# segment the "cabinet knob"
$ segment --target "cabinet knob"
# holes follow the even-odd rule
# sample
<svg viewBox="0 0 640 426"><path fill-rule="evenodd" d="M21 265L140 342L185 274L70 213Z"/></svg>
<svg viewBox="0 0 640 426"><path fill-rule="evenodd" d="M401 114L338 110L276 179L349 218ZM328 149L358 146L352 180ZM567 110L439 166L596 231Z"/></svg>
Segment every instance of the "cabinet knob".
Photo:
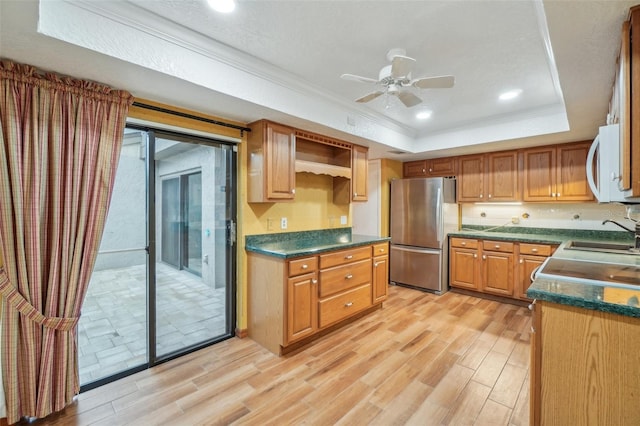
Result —
<svg viewBox="0 0 640 426"><path fill-rule="evenodd" d="M384 248L380 248L379 251L379 252L383 252L386 250Z"/></svg>
<svg viewBox="0 0 640 426"><path fill-rule="evenodd" d="M353 257L352 255L348 255L344 257L345 260L349 260L353 258Z"/></svg>
<svg viewBox="0 0 640 426"><path fill-rule="evenodd" d="M461 242L462 247L463 246L466 246L467 243L465 242Z"/></svg>
<svg viewBox="0 0 640 426"><path fill-rule="evenodd" d="M556 193L553 193L552 191L551 195L552 197L556 197Z"/></svg>
<svg viewBox="0 0 640 426"><path fill-rule="evenodd" d="M561 197L561 195L562 194L558 193L557 192L556 197Z"/></svg>
<svg viewBox="0 0 640 426"><path fill-rule="evenodd" d="M374 267L377 267L379 264L379 262L375 262L374 265Z"/></svg>
<svg viewBox="0 0 640 426"><path fill-rule="evenodd" d="M422 173L426 173L426 169L423 168L422 171Z"/></svg>
<svg viewBox="0 0 640 426"><path fill-rule="evenodd" d="M484 260L486 260L486 255L483 255L482 258Z"/></svg>
<svg viewBox="0 0 640 426"><path fill-rule="evenodd" d="M520 264L523 264L524 262L523 258L522 260L521 258L519 261Z"/></svg>
<svg viewBox="0 0 640 426"><path fill-rule="evenodd" d="M351 307L353 304L353 302L347 302L346 304L345 302L345 307Z"/></svg>
<svg viewBox="0 0 640 426"><path fill-rule="evenodd" d="M429 168L429 172L433 172L433 169L431 168Z"/></svg>
<svg viewBox="0 0 640 426"><path fill-rule="evenodd" d="M474 254L473 257L476 258L479 256L476 254Z"/></svg>
<svg viewBox="0 0 640 426"><path fill-rule="evenodd" d="M316 279L312 279L311 282L313 284L317 284L318 280Z"/></svg>
<svg viewBox="0 0 640 426"><path fill-rule="evenodd" d="M308 270L308 266L307 264L303 264L301 267L301 268L306 270L307 268Z"/></svg>
<svg viewBox="0 0 640 426"><path fill-rule="evenodd" d="M500 245L496 244L495 247L495 249L500 249Z"/></svg>
<svg viewBox="0 0 640 426"><path fill-rule="evenodd" d="M488 194L488 198L492 198L492 195L490 194Z"/></svg>
<svg viewBox="0 0 640 426"><path fill-rule="evenodd" d="M347 274L345 277L345 279L352 279L353 277L353 275L351 274Z"/></svg>
<svg viewBox="0 0 640 426"><path fill-rule="evenodd" d="M480 193L479 198L483 198L483 195L481 194Z"/></svg>
<svg viewBox="0 0 640 426"><path fill-rule="evenodd" d="M534 253L538 252L538 249L537 248L533 248L532 251Z"/></svg>
<svg viewBox="0 0 640 426"><path fill-rule="evenodd" d="M295 194L295 188L290 191L292 192L290 193Z"/></svg>
<svg viewBox="0 0 640 426"><path fill-rule="evenodd" d="M355 191L354 193L354 197L357 197L358 195Z"/></svg>

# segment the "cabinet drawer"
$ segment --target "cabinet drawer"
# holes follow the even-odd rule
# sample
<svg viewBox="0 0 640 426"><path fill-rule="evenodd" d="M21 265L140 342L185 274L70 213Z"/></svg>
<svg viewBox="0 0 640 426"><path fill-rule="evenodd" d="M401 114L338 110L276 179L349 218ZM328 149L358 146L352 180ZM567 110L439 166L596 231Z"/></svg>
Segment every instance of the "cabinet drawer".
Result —
<svg viewBox="0 0 640 426"><path fill-rule="evenodd" d="M520 243L520 254L535 255L546 256L550 256L552 253L552 248L550 245L538 244L524 243Z"/></svg>
<svg viewBox="0 0 640 426"><path fill-rule="evenodd" d="M346 318L370 306L371 306L371 285L367 284L339 294L323 300L319 301L319 327L322 328Z"/></svg>
<svg viewBox="0 0 640 426"><path fill-rule="evenodd" d="M484 251L505 252L512 253L514 244L510 242L500 241L483 241L482 247Z"/></svg>
<svg viewBox="0 0 640 426"><path fill-rule="evenodd" d="M288 273L290 277L302 274L316 271L318 263L317 257L312 257L297 259L289 261L289 269Z"/></svg>
<svg viewBox="0 0 640 426"><path fill-rule="evenodd" d="M366 246L336 252L323 255L320 255L320 268L323 269L332 267L369 258L371 257L371 246Z"/></svg>
<svg viewBox="0 0 640 426"><path fill-rule="evenodd" d="M452 247L456 247L467 248L475 249L478 248L478 240L472 239L460 238L456 237L452 237L450 243Z"/></svg>
<svg viewBox="0 0 640 426"><path fill-rule="evenodd" d="M360 285L370 283L372 274L371 259L366 259L360 261L327 269L321 270L320 277L319 296L322 298L345 290Z"/></svg>
<svg viewBox="0 0 640 426"><path fill-rule="evenodd" d="M389 244L387 243L383 243L379 244L375 244L373 247L372 254L374 256L378 256L385 255L389 253Z"/></svg>

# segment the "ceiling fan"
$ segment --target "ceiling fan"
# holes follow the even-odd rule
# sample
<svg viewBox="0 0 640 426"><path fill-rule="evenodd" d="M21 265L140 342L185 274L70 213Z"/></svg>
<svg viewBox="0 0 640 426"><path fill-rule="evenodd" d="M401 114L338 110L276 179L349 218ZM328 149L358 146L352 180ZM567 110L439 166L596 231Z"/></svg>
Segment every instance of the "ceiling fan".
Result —
<svg viewBox="0 0 640 426"><path fill-rule="evenodd" d="M424 77L413 79L411 77L411 71L412 67L415 62L413 58L406 56L406 50L399 48L393 48L387 54L387 59L392 63L382 68L377 79L350 74L342 74L341 79L350 80L367 83L373 83L382 86L382 90L375 91L356 100L356 102L363 103L371 101L384 94L396 96L406 107L412 107L419 104L423 101L412 92L404 89L409 87L413 87L421 89L442 88L451 88L454 84L454 76L449 75L433 77Z"/></svg>

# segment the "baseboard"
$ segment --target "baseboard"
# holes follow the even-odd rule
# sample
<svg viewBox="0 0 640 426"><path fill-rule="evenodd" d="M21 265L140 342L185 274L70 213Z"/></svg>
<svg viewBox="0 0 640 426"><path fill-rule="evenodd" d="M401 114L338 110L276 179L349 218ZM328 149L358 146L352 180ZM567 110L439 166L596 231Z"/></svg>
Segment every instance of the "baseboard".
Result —
<svg viewBox="0 0 640 426"><path fill-rule="evenodd" d="M241 329L237 328L236 327L235 332L236 337L241 338L241 339L244 338L248 337L248 330L246 329ZM2 426L1 424L0 426Z"/></svg>
<svg viewBox="0 0 640 426"><path fill-rule="evenodd" d="M6 417L2 417L4 418L0 418L0 426L7 426L9 425Z"/></svg>

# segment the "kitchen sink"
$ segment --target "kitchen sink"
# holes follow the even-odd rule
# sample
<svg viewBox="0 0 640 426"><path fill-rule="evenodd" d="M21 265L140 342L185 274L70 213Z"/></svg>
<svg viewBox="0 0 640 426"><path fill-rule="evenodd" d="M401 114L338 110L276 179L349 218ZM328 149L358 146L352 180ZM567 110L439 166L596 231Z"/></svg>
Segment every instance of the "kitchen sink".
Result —
<svg viewBox="0 0 640 426"><path fill-rule="evenodd" d="M632 244L609 242L583 241L568 241L564 248L570 250L575 250L621 254L627 254L636 255L640 254L640 250L636 249Z"/></svg>

